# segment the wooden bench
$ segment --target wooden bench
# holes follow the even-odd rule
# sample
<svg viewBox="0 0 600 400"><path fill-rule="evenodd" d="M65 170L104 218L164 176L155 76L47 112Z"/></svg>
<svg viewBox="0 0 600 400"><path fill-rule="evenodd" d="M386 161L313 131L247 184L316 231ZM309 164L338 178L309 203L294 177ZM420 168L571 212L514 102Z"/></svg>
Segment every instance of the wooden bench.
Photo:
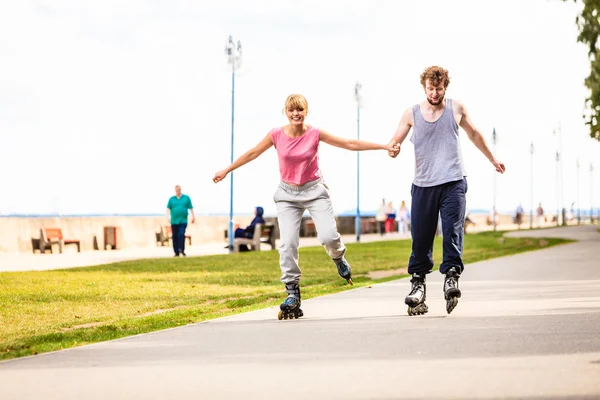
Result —
<svg viewBox="0 0 600 400"><path fill-rule="evenodd" d="M317 236L317 232L315 224L313 220L311 219L307 219L303 221L304 227L304 237L315 237Z"/></svg>
<svg viewBox="0 0 600 400"><path fill-rule="evenodd" d="M62 228L41 228L40 230L39 249L41 254L45 253L45 250L50 250L51 253L53 253L52 244L58 244L59 248L59 253L62 253L63 246L72 244L77 246L77 251L80 252L80 240L74 239L65 239L62 232Z"/></svg>
<svg viewBox="0 0 600 400"><path fill-rule="evenodd" d="M162 227L161 226L160 232L156 232L156 239L157 245L165 246L169 245L169 241L172 240L172 229L170 225L166 225ZM185 238L187 239L190 246L192 245L192 239L191 235L186 233Z"/></svg>
<svg viewBox="0 0 600 400"><path fill-rule="evenodd" d="M250 250L260 250L260 245L264 243L265 244L269 244L271 246L271 250L275 249L275 241L274 232L275 228L273 224L256 224L255 226L254 233L252 238L235 238L233 244L233 252L239 252L239 246L243 244L250 246Z"/></svg>

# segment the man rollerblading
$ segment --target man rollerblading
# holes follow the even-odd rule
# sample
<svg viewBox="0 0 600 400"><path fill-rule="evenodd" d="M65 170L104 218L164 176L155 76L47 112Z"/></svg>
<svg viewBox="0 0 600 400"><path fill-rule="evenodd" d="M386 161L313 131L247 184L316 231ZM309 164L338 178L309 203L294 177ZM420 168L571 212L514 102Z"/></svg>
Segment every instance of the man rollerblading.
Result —
<svg viewBox="0 0 600 400"><path fill-rule="evenodd" d="M505 165L496 158L490 150L482 133L473 124L465 106L462 102L445 97L450 80L448 71L438 66L430 66L421 74L420 82L426 95L426 99L406 109L403 114L397 129L389 144L394 145L395 150L387 153L393 158L397 157L401 150L402 144L412 129L410 140L413 144L415 156L415 173L411 190L411 227L412 251L408 265L408 273L413 275L411 294L405 299L409 307L409 314L414 313L419 304L419 296L422 288L423 302L425 298L424 278L421 283L413 277L417 274L423 277L432 271L434 266L433 247L436 231L441 228L443 253L443 259L438 271L446 276L444 288L448 314L454 309L461 294L458 288L458 278L464 269L462 257L466 204L466 195L468 187L462 154L459 128L462 128L467 137L487 159L498 173L505 173Z"/></svg>
<svg viewBox="0 0 600 400"><path fill-rule="evenodd" d="M301 302L300 288L298 284L290 283L292 284L286 284L286 291L288 296L280 306L280 311L278 314L278 320L287 319L297 319L303 316L303 312L300 308Z"/></svg>
<svg viewBox="0 0 600 400"><path fill-rule="evenodd" d="M412 287L410 293L405 297L405 302L408 306L408 315L411 316L416 315L420 315L424 314L428 312L428 308L425 303L426 297L426 285L425 280L426 276L421 274L413 274L411 281Z"/></svg>

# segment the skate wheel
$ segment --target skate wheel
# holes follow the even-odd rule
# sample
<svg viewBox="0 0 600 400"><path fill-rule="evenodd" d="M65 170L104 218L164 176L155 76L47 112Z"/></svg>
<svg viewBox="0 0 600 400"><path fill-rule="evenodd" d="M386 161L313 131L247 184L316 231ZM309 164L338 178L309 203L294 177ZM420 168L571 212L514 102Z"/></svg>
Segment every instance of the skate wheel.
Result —
<svg viewBox="0 0 600 400"><path fill-rule="evenodd" d="M414 314L413 315L413 311L412 307L409 306L407 312L409 316L413 316Z"/></svg>
<svg viewBox="0 0 600 400"><path fill-rule="evenodd" d="M447 301L447 313L450 314L456 306L458 303L458 299L457 297L453 297Z"/></svg>
<svg viewBox="0 0 600 400"><path fill-rule="evenodd" d="M350 278L346 281L351 285L353 285L353 281L352 278Z"/></svg>
<svg viewBox="0 0 600 400"><path fill-rule="evenodd" d="M278 320L282 320L283 318L283 311L279 311L278 316Z"/></svg>

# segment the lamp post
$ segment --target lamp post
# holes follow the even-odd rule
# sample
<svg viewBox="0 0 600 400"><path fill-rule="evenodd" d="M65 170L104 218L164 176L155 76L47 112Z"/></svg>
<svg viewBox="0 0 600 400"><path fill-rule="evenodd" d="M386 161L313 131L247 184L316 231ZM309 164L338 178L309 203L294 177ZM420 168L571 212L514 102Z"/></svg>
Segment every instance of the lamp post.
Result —
<svg viewBox="0 0 600 400"><path fill-rule="evenodd" d="M357 152L357 183L356 216L355 221L356 229L356 241L360 243L361 227L360 204L360 152ZM361 96L360 92L362 88L361 84L357 82L355 85L355 97L357 109L357 139L360 140L360 116L361 100Z"/></svg>
<svg viewBox="0 0 600 400"><path fill-rule="evenodd" d="M557 222L557 226L559 226L559 215L561 215L562 208L564 208L563 187L562 159L562 151L561 127L559 122L558 128L552 132L557 135L558 141L558 149L556 153L557 169L557 187L558 205ZM562 214L562 224L566 226L566 222Z"/></svg>
<svg viewBox="0 0 600 400"><path fill-rule="evenodd" d="M557 186L557 208L556 225L559 226L560 206L560 188L559 177L560 173L559 172L560 154L557 150L555 156L556 162L556 166Z"/></svg>
<svg viewBox="0 0 600 400"><path fill-rule="evenodd" d="M533 168L534 164L533 160L534 150L534 145L532 141L530 144L530 217L529 215L530 229L534 228L533 227L533 203L534 205L533 196L533 186L534 182L533 177Z"/></svg>
<svg viewBox="0 0 600 400"><path fill-rule="evenodd" d="M580 199L579 195L580 191L580 186L579 177L580 165L579 158L576 159L577 177L577 224L579 225L581 220L580 211Z"/></svg>
<svg viewBox="0 0 600 400"><path fill-rule="evenodd" d="M231 80L231 158L231 164L234 160L234 110L235 88L235 74L241 63L242 46L240 41L235 44L231 35L230 35L227 43L225 47L225 54L227 57L227 61L231 66L232 75ZM233 224L233 171L230 174L230 198L229 221L228 235L229 243L229 252L233 253L233 243L234 239Z"/></svg>
<svg viewBox="0 0 600 400"><path fill-rule="evenodd" d="M496 200L496 173L494 173L493 178L493 208L492 212L493 224L493 230L496 231L497 227L497 221ZM492 136L493 150L493 154L496 154L496 139L497 137L495 128L493 128Z"/></svg>
<svg viewBox="0 0 600 400"><path fill-rule="evenodd" d="M594 208L593 203L593 173L594 169L592 163L590 163L590 211L590 223L594 224L592 223L594 222L593 218L593 212Z"/></svg>

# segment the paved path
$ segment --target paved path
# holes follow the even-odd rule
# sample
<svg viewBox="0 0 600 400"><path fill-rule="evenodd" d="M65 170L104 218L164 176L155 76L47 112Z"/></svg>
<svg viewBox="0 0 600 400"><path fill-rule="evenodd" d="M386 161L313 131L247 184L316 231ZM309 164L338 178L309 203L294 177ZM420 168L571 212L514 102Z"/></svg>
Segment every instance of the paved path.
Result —
<svg viewBox="0 0 600 400"><path fill-rule="evenodd" d="M276 321L274 308L115 341L0 363L0 399L53 399L306 399L493 398L600 399L600 263L598 259L600 239L595 227L583 226L537 231L523 231L515 234L569 237L576 238L579 242L538 251L470 264L460 281L463 297L453 313L447 316L441 290L441 274L433 273L428 280L428 300L430 314L408 318L403 300L410 286L407 279L303 301L304 319L289 321Z"/></svg>

